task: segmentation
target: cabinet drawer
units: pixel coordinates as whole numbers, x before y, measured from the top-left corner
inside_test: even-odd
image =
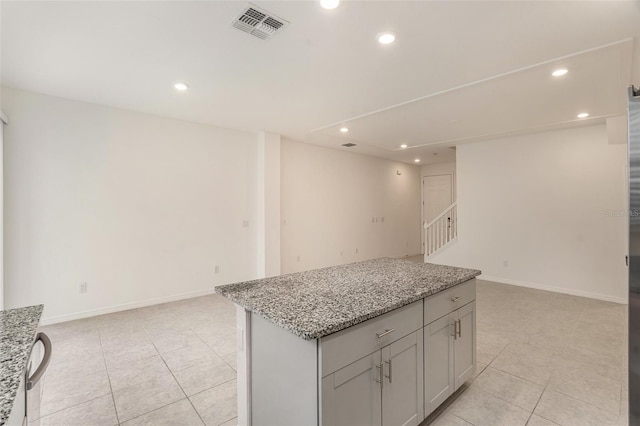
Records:
[[[435,320],[475,300],[476,298],[476,280],[475,278],[455,286],[429,297],[424,299],[424,325],[429,324]]]
[[[381,348],[397,340],[422,327],[422,311],[423,301],[419,300],[411,304],[366,321],[320,339],[321,375],[324,377]]]

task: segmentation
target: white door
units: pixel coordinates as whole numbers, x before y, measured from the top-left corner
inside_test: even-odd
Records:
[[[453,190],[452,174],[445,174],[443,175],[425,176],[423,180],[424,221],[427,223],[431,222],[434,218],[453,203]]]

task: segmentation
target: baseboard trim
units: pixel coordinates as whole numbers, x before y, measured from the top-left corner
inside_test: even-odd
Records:
[[[88,310],[70,314],[61,315],[50,317],[43,317],[40,322],[42,326],[80,319],[123,311],[164,303],[182,300],[190,298],[209,295],[215,293],[215,288],[208,289],[149,299],[106,307]]]
[[[456,244],[458,240],[457,236],[451,240],[438,249],[430,255],[426,257],[425,263],[426,262],[431,263],[444,252],[450,247]]]
[[[478,277],[478,279],[516,286],[548,291],[552,292],[577,296],[599,300],[628,305],[627,299],[623,298],[585,291],[552,286],[536,283],[493,276],[488,276],[483,274]]]

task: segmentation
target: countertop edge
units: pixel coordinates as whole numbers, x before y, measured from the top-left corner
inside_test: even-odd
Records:
[[[478,270],[469,270],[473,271],[464,277],[446,284],[433,291],[427,291],[421,294],[410,297],[380,309],[372,311],[328,328],[317,332],[307,332],[293,327],[289,324],[271,316],[245,303],[231,294],[225,293],[224,288],[219,287],[215,287],[215,292],[223,296],[234,303],[253,313],[254,313],[305,340],[314,340],[322,338],[381,315],[428,297],[475,278],[483,273]]]

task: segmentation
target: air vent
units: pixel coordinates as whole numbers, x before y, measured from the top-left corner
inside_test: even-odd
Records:
[[[350,148],[354,146],[356,146],[356,144],[350,142],[348,143],[342,144],[342,146]]]
[[[249,4],[233,23],[233,27],[250,34],[261,39],[269,39],[277,32],[285,27],[288,23],[287,21],[277,17],[270,13],[251,4]]]

